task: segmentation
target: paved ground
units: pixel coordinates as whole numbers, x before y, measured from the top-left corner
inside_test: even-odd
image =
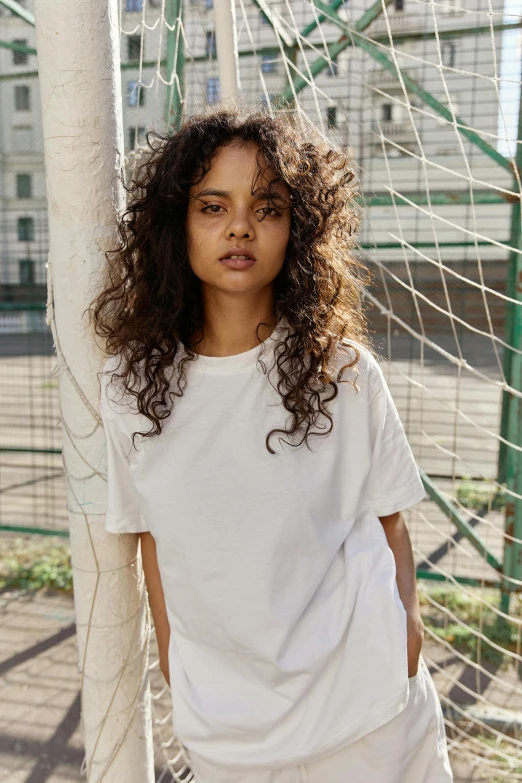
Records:
[[[73,604],[70,598],[37,596],[30,599],[4,595],[1,599],[0,695],[0,780],[12,783],[36,783],[81,780],[79,771],[83,756],[83,742],[80,729],[80,700]]]
[[[80,722],[80,676],[78,672],[73,599],[68,597],[41,593],[30,596],[3,593],[0,597],[0,780],[6,783],[68,783],[85,780],[80,770],[84,754],[84,747]],[[157,728],[157,747],[156,779],[168,783],[173,779],[167,775],[161,778],[165,758],[160,748],[160,740],[171,738],[169,727],[161,734]],[[157,717],[163,717],[168,711],[168,692],[155,703]],[[156,696],[162,690],[163,677],[157,670],[151,672],[151,683]],[[151,650],[152,659],[157,658],[154,644]]]
[[[71,598],[41,593],[30,597],[14,593],[4,594],[0,598],[1,635],[0,642],[0,782],[5,783],[71,783],[84,780],[80,772],[83,755],[83,744],[80,723],[80,702],[73,602]],[[486,672],[477,673],[461,663],[451,651],[429,641],[425,647],[425,655],[443,700],[471,709],[477,698],[469,696],[469,689],[501,707],[522,712],[522,703],[518,674],[513,668],[502,672],[495,667],[485,665]],[[452,756],[457,783],[497,783],[520,778],[495,775],[479,759],[475,748],[477,731],[467,733],[470,727],[463,726]],[[156,730],[157,780],[163,783],[171,783],[171,775],[163,774],[164,758],[159,739],[170,739],[170,725],[167,720],[164,727]],[[168,692],[164,693],[155,703],[156,716],[163,719],[168,713]],[[153,693],[157,696],[162,688],[162,676],[155,670],[151,675]],[[153,645],[151,659],[156,655]]]

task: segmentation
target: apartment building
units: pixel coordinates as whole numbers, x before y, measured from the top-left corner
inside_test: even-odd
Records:
[[[313,83],[298,94],[306,114],[340,145],[350,146],[364,195],[373,202],[365,209],[360,238],[366,260],[405,280],[412,264],[429,286],[440,286],[440,274],[434,267],[439,260],[464,274],[476,275],[478,257],[492,286],[504,287],[506,254],[493,244],[475,242],[476,233],[506,240],[509,230],[510,205],[481,203],[465,196],[473,189],[486,190],[479,182],[510,188],[510,174],[457,130],[451,117],[460,117],[494,147],[499,115],[494,69],[502,62],[503,33],[472,32],[487,25],[488,0],[442,0],[433,6],[411,0],[395,0],[365,28],[360,23],[372,5],[371,0],[347,0],[333,3],[338,24],[325,20],[318,24],[318,11],[306,0],[275,0],[269,3],[237,0],[236,7],[242,95],[254,102],[271,103],[299,78]],[[34,26],[0,7],[0,66],[0,302],[44,301],[48,244],[42,130]],[[168,52],[175,54],[177,33],[161,23],[162,0],[121,0],[121,67],[125,152],[144,142],[147,130],[165,130],[169,106]],[[185,0],[183,9],[182,66],[179,74],[186,114],[219,100],[220,89],[216,56],[213,0]],[[493,0],[494,22],[502,21],[502,0]],[[34,0],[21,0],[20,5],[32,12]],[[328,46],[335,47],[336,57],[324,57]],[[341,23],[361,32],[352,36]],[[395,197],[403,193],[411,203]]]

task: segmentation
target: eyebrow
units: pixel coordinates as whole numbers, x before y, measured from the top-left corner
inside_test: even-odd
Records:
[[[193,196],[197,199],[210,196],[225,198],[231,198],[231,192],[224,190],[212,188],[208,188],[202,190]],[[257,199],[268,198],[268,190],[264,189],[257,189],[252,195]],[[273,199],[276,199],[286,201],[286,197],[276,191],[272,195]]]
[[[194,198],[200,198],[206,196],[214,196],[226,198],[229,198],[231,195],[229,191],[222,190],[210,188],[207,188],[195,194]]]

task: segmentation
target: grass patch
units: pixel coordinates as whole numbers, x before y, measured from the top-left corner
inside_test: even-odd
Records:
[[[505,509],[506,501],[506,496],[502,489],[496,491],[496,486],[486,479],[473,479],[470,477],[465,477],[459,484],[456,491],[456,500],[464,507],[471,510],[477,510],[491,503],[491,510],[501,510]]]
[[[510,763],[514,763],[517,765],[512,767],[503,755],[488,755],[488,760],[504,766],[504,768],[514,774],[522,774],[522,761],[519,757],[515,755],[515,749],[512,744],[504,742],[495,737],[487,736],[479,733],[475,738],[485,745],[506,754],[506,755],[514,760]],[[492,777],[491,783],[506,783],[507,777],[498,777]]]
[[[35,591],[44,589],[72,594],[72,571],[69,545],[63,541],[49,540],[43,540],[37,536],[11,537],[12,536],[0,537],[0,591],[13,590]]]
[[[452,585],[447,585],[428,588],[424,585],[419,584],[419,596],[424,624],[439,638],[447,642],[471,660],[476,661],[479,656],[496,665],[500,665],[509,661],[503,652],[493,647],[491,642],[510,652],[516,652],[519,629],[517,625],[503,618],[483,603],[484,600],[496,607],[499,603],[499,591],[476,588],[467,588],[467,592]],[[458,618],[457,623],[445,612],[444,607]],[[483,639],[476,636],[473,631],[480,632],[487,638]]]

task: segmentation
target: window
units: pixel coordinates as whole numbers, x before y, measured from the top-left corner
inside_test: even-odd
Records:
[[[16,174],[16,188],[17,198],[23,199],[24,198],[32,198],[32,179],[31,174]]]
[[[277,63],[274,55],[262,55],[261,70],[264,73],[276,72],[277,68]]]
[[[26,111],[30,110],[30,87],[26,85],[18,85],[14,87],[15,91],[15,110],[20,111]]]
[[[394,0],[394,7],[396,11],[403,11],[404,9],[404,0]]]
[[[130,12],[135,12],[144,10],[143,9],[143,0],[126,0],[126,10]]]
[[[213,0],[206,0],[206,8],[208,9],[212,9],[213,7]]]
[[[128,60],[140,60],[141,42],[141,36],[137,35],[132,35],[128,37],[127,51],[128,55]]]
[[[338,74],[338,66],[337,62],[332,60],[333,61],[330,61],[327,67],[327,75],[330,76],[337,76]]]
[[[138,80],[130,80],[127,84],[127,101],[128,105],[134,107],[138,106],[143,106],[145,101],[145,90],[141,84],[141,88]]]
[[[219,77],[211,77],[207,79],[206,92],[206,99],[208,104],[212,103],[219,102],[220,98],[220,90]]]
[[[17,223],[18,241],[30,241],[34,240],[34,221],[32,217],[19,217]]]
[[[130,150],[134,149],[139,146],[145,142],[145,128],[141,126],[138,127],[134,126],[128,129],[128,142]]]
[[[381,105],[381,121],[386,122],[391,122],[393,114],[393,108],[392,104],[387,103]]]
[[[215,33],[212,29],[206,32],[206,55],[211,58],[216,58],[216,42]]]
[[[335,128],[337,123],[337,106],[328,106],[326,113],[326,119],[328,128]]]
[[[13,50],[13,64],[16,65],[27,64],[28,60],[28,54],[29,53],[17,50]],[[12,42],[21,46],[27,46],[27,39],[16,39]]]
[[[21,284],[34,284],[35,281],[34,276],[34,261],[31,259],[19,259],[19,275]]]
[[[456,43],[451,41],[443,41],[441,44],[441,56],[442,64],[447,67],[453,68],[455,65]]]

